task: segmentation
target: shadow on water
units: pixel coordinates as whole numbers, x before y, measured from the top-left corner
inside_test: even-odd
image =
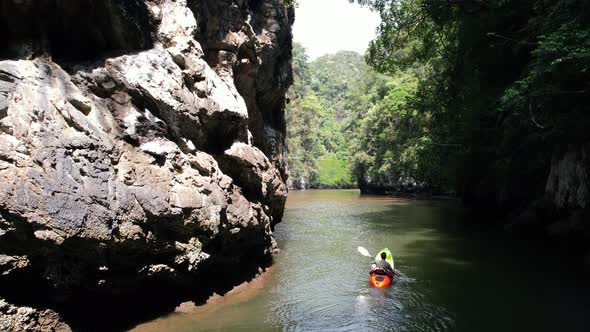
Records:
[[[566,263],[543,248],[538,248],[488,228],[469,226],[469,217],[456,202],[397,199],[382,197],[362,197],[355,191],[310,191],[291,193],[283,222],[276,227],[275,233],[281,252],[276,258],[271,275],[245,297],[226,297],[222,305],[213,303],[190,313],[162,319],[155,325],[146,324],[137,330],[155,332],[154,325],[172,331],[240,330],[385,331],[532,331],[585,331],[588,325],[590,294],[586,281],[566,267]],[[368,283],[369,259],[355,252],[358,245],[366,247],[374,254],[384,247],[391,248],[398,269],[401,273],[390,289],[372,289]]]
[[[413,304],[416,297],[421,304],[407,310],[420,313],[428,311],[430,323],[414,326],[418,330],[501,331],[521,331],[525,330],[552,331],[565,328],[569,331],[584,331],[588,325],[589,302],[588,297],[589,292],[582,274],[576,274],[564,259],[545,248],[529,242],[520,241],[494,229],[469,222],[470,216],[464,213],[458,205],[450,203],[414,201],[406,205],[389,205],[386,210],[366,213],[356,216],[367,221],[367,226],[375,232],[384,232],[390,234],[397,259],[396,267],[412,278],[414,282],[400,285],[394,290],[402,303],[405,296]],[[420,317],[411,317],[412,324],[421,321]]]

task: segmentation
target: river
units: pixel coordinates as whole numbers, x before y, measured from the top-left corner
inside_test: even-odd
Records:
[[[214,299],[207,305],[185,309],[186,313],[176,313],[136,327],[135,331],[302,331],[588,331],[590,327],[590,294],[588,281],[569,268],[569,262],[546,250],[488,228],[468,226],[467,217],[457,202],[445,200],[414,200],[360,195],[358,191],[338,190],[290,192],[283,222],[276,227],[275,233],[281,252],[275,257],[273,266],[260,278],[224,297]],[[389,289],[372,289],[368,282],[368,259],[355,250],[360,244],[374,253],[387,246],[393,252],[396,268],[402,274]]]

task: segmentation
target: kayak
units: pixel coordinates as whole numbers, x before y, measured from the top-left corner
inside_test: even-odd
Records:
[[[384,288],[390,285],[394,276],[394,273],[385,270],[380,268],[372,268],[369,274],[369,278],[370,284],[374,287],[380,288]],[[386,253],[386,261],[390,264],[393,269],[394,267],[394,263],[392,255],[388,248],[385,248],[377,254],[374,261],[381,260],[381,253],[384,252]]]
[[[391,277],[387,275],[372,274],[369,279],[372,286],[378,288],[384,288],[390,285],[392,281],[392,277]]]

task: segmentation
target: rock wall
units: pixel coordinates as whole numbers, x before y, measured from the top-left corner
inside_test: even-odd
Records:
[[[590,267],[590,197],[589,193],[590,181],[588,174],[590,167],[590,145],[582,145],[565,147],[554,153],[549,163],[547,179],[544,183],[545,191],[516,211],[510,216],[507,228],[525,235],[535,234],[554,247],[562,247],[574,260],[583,262],[585,266]]]
[[[590,246],[588,245],[590,237],[590,178],[588,173],[590,168],[590,145],[579,147],[571,147],[560,153],[556,153],[552,159],[545,191],[545,202],[553,211],[537,217],[542,220],[550,217],[548,223],[545,227],[545,231],[551,235],[562,236],[569,238],[575,237],[582,243],[587,244],[581,249],[587,251],[585,263],[590,265]]]
[[[212,292],[219,292],[256,273],[259,267],[268,263],[275,246],[272,227],[281,220],[286,199],[285,124],[284,115],[285,93],[291,82],[291,26],[294,12],[280,0],[182,0],[34,1],[10,0],[0,3],[0,31],[6,31],[5,46],[0,53],[0,97],[0,293],[0,297],[13,305],[55,310],[73,327],[131,324],[134,319],[145,319],[146,313],[172,308],[181,299],[198,299]],[[0,310],[0,321],[12,322],[10,310]],[[44,330],[47,322],[22,328]],[[101,313],[108,312],[108,321]]]
[[[392,176],[391,178],[373,179],[365,175],[362,179],[358,179],[359,184],[359,188],[363,194],[390,195],[402,196],[407,195],[429,194],[437,191],[429,187],[426,183],[422,183],[409,176],[400,175],[396,177]]]
[[[561,155],[555,155],[552,161],[550,170],[546,186],[546,193],[555,206],[560,209],[583,209],[589,206],[590,202],[590,194],[589,190],[590,184],[589,170],[590,166],[590,146],[577,149],[573,148]]]

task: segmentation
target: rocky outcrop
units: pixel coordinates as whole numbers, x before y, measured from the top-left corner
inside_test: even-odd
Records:
[[[571,148],[561,155],[556,154],[552,160],[549,174],[546,186],[546,198],[552,208],[553,208],[555,216],[551,222],[546,228],[547,232],[553,235],[574,235],[590,238],[590,224],[588,221],[590,217],[590,179],[588,172],[590,168],[590,151],[588,146],[579,148]],[[590,250],[590,246],[586,249]]]
[[[389,178],[385,178],[373,179],[365,175],[364,177],[358,180],[359,184],[359,188],[363,194],[392,195],[401,196],[410,195],[438,193],[437,191],[430,188],[427,184],[416,181],[413,177],[400,175],[397,176],[393,175]]]
[[[291,175],[288,180],[287,183],[289,190],[305,190],[309,188],[309,181],[307,177],[303,175],[298,176],[294,177]]]
[[[590,168],[590,153],[588,148],[583,148],[579,149],[571,149],[560,157],[556,156],[553,158],[546,186],[546,192],[548,196],[557,208],[584,209],[590,205],[590,178],[588,173]]]
[[[587,145],[576,147],[572,146],[554,154],[549,163],[548,174],[544,193],[539,194],[537,198],[528,203],[522,208],[513,213],[507,228],[525,235],[535,234],[544,239],[550,238],[553,246],[560,246],[567,250],[569,255],[590,266],[590,244],[590,206],[589,197],[590,180],[587,173],[590,168],[589,150]]]
[[[286,179],[286,149],[285,140],[286,124],[283,110],[285,103],[285,92],[292,82],[291,63],[283,60],[291,57],[291,32],[284,28],[285,24],[294,20],[293,10],[281,11],[276,10],[277,1],[261,0],[240,1],[224,0],[189,0],[190,7],[201,18],[198,23],[198,39],[203,44],[204,56],[222,77],[233,77],[237,89],[244,98],[248,109],[248,123],[252,136],[253,144],[266,154],[281,173],[282,177]],[[266,70],[261,70],[261,63],[265,65]],[[241,23],[246,18],[246,24]]]
[[[7,302],[0,298],[0,331],[26,332],[70,332],[71,328],[65,323],[57,313],[51,310],[38,310],[28,307],[16,307],[7,303]]]
[[[141,302],[138,312],[150,311],[150,302],[169,302],[173,307],[181,297],[192,297],[232,286],[216,281],[218,272],[231,270],[232,275],[222,279],[230,283],[239,282],[268,262],[275,245],[272,235],[273,225],[280,221],[287,196],[284,141],[285,129],[284,112],[285,93],[291,82],[290,64],[292,11],[280,0],[221,1],[197,0],[70,1],[46,2],[9,0],[0,4],[0,26],[8,31],[7,46],[0,53],[0,82],[0,298],[16,305],[53,309],[75,326],[113,324],[126,319],[126,313],[117,313],[117,305],[128,307]],[[76,307],[88,301],[88,295],[97,299],[95,310],[108,310],[111,321],[97,320],[89,323]],[[2,323],[20,321],[9,316],[21,311],[0,309]],[[35,318],[54,315],[44,311]],[[109,302],[109,307],[100,309],[103,302]]]

